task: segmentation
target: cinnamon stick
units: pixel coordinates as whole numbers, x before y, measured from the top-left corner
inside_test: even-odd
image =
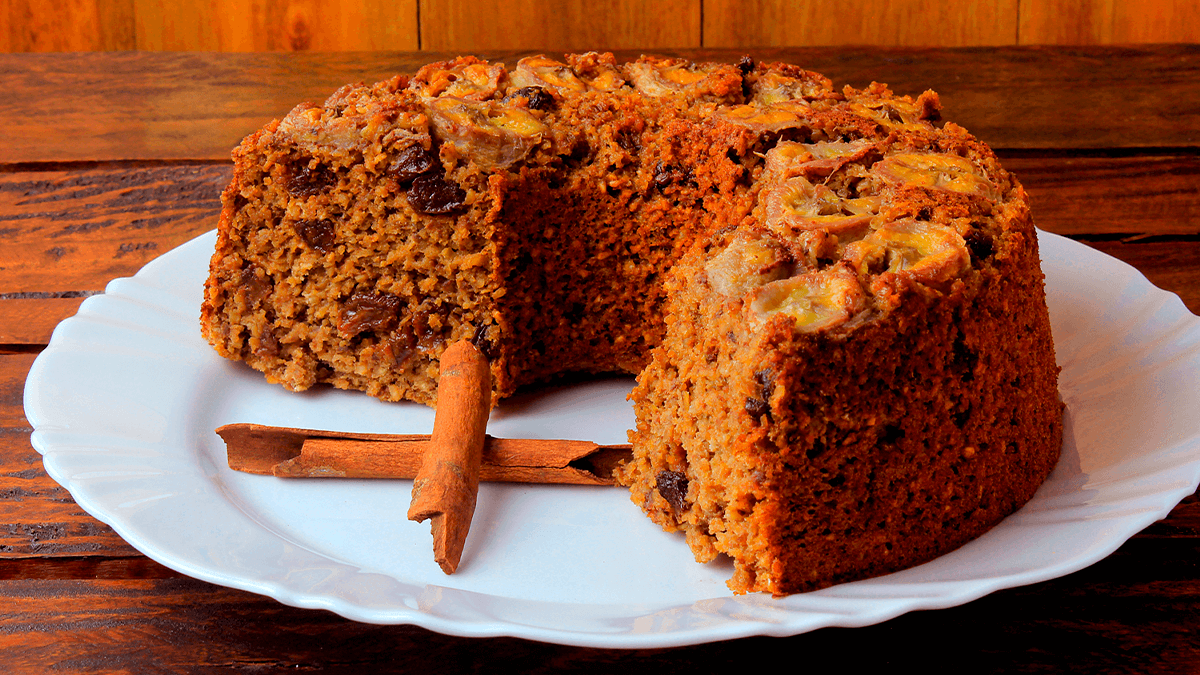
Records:
[[[417,522],[431,521],[435,560],[446,574],[452,574],[458,567],[476,503],[481,470],[483,445],[491,400],[490,370],[486,359],[472,343],[464,340],[453,344],[441,355],[437,405],[434,428],[414,483],[408,518]]]
[[[216,432],[226,442],[228,463],[231,469],[253,474],[290,478],[333,478],[414,479],[431,436],[340,432],[236,423],[217,428]],[[486,482],[511,482],[589,485],[613,485],[612,470],[621,461],[632,456],[629,444],[601,445],[586,441],[550,439],[508,439],[485,436],[480,480]]]

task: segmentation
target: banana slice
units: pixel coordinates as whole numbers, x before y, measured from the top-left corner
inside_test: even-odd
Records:
[[[841,264],[822,270],[771,282],[753,291],[747,309],[752,325],[760,326],[776,315],[790,316],[799,332],[810,333],[831,329],[846,322],[866,307],[866,295],[854,273]]]
[[[717,294],[730,298],[741,298],[750,290],[787,276],[788,270],[783,251],[767,236],[751,239],[739,237],[706,263],[705,270],[710,285]]]
[[[474,57],[466,56],[450,61],[431,63],[421,68],[412,79],[410,88],[423,97],[447,96],[470,100],[481,101],[493,98],[500,88],[500,82],[506,72],[504,64],[486,62]]]
[[[486,169],[503,168],[523,158],[548,132],[546,125],[524,107],[498,105],[494,102],[478,102],[447,96],[443,96],[425,101],[429,116],[442,139],[450,144],[462,155]]]
[[[913,153],[891,155],[878,162],[872,167],[872,171],[884,180],[892,183],[986,198],[993,201],[997,199],[998,191],[995,185],[983,175],[982,169],[968,159],[952,155]]]
[[[963,238],[953,229],[922,221],[904,220],[889,223],[864,238],[847,246],[844,259],[854,267],[864,273],[871,267],[886,264],[886,271],[899,275],[906,275],[921,282],[947,282],[959,277],[970,267],[970,253]]]

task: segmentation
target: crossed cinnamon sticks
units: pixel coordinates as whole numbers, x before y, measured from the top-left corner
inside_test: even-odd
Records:
[[[479,481],[613,485],[612,470],[631,453],[628,445],[602,446],[586,441],[493,438],[485,434],[490,405],[490,374],[486,359],[468,340],[453,344],[442,354],[434,428],[431,435],[394,435],[320,431],[249,424],[229,424],[215,430],[226,443],[229,468],[250,473],[288,477],[400,478],[415,479],[407,518],[419,522],[430,519],[434,541],[434,559],[448,575],[458,568],[476,502]]]

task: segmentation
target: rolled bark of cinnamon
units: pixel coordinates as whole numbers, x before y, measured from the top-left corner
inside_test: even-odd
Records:
[[[269,426],[247,423],[232,423],[214,430],[226,442],[228,467],[239,472],[286,478],[414,479],[417,475],[431,436],[345,432]],[[617,465],[631,457],[629,444],[603,445],[588,441],[551,439],[510,439],[485,436],[480,481],[609,486],[614,485],[613,472]]]
[[[491,405],[491,382],[488,361],[470,341],[459,341],[450,346],[441,356],[437,406],[433,433],[414,482],[408,518],[418,522],[430,519],[435,560],[446,574],[453,574],[458,567],[476,504],[486,427]]]

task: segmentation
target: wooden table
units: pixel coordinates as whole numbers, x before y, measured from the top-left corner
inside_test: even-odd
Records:
[[[304,100],[321,100],[342,83],[411,71],[440,55],[403,53],[341,54],[240,54],[99,53],[0,56],[0,430],[0,663],[28,673],[48,670],[146,673],[184,671],[292,672],[321,667],[349,672],[481,670],[503,664],[525,672],[645,670],[660,673],[702,673],[783,659],[789,669],[910,664],[929,670],[1200,672],[1200,504],[1194,495],[1100,563],[1058,580],[1002,591],[961,607],[910,614],[862,629],[827,629],[786,639],[754,638],[676,649],[631,651],[572,648],[508,638],[462,640],[413,627],[360,625],[323,611],[294,609],[267,598],[196,581],[150,561],[83,510],[44,473],[22,410],[22,388],[28,369],[58,321],[73,314],[83,298],[215,225],[219,192],[231,174],[228,151],[245,135]],[[1200,46],[1130,48],[1015,48],[955,50],[803,49],[753,51],[754,57],[796,62],[858,87],[879,79],[902,93],[939,90],[946,115],[990,143],[1029,188],[1038,224],[1126,261],[1200,311]],[[740,52],[703,54],[734,61]]]

